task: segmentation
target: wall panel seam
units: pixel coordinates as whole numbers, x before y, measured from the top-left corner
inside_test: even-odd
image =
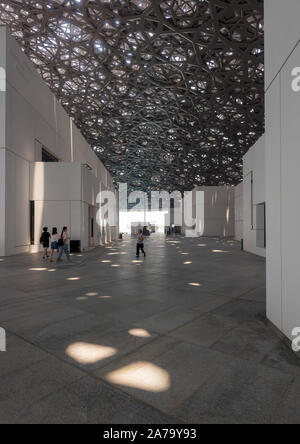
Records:
[[[281,72],[296,49],[300,42],[300,39],[298,39],[298,40],[288,56],[283,63],[278,71],[274,77],[271,81],[269,85],[266,87],[265,92],[266,94],[278,76],[280,76]]]
[[[280,137],[279,141],[280,145],[280,179],[279,177],[280,183],[280,199],[279,201],[280,209],[280,262],[281,287],[281,330],[283,331],[284,327],[283,314],[283,266],[282,247],[283,243],[282,238],[283,229],[282,224],[283,219],[282,214],[282,198],[283,194],[282,185],[282,76],[280,71],[279,76],[279,86],[280,92],[279,90],[280,112]]]

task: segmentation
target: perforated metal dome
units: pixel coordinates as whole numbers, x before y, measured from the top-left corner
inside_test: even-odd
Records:
[[[9,0],[0,2],[0,23],[9,25],[12,35],[18,40],[45,80],[111,173],[115,181],[127,182],[131,188],[144,189],[188,190],[197,185],[235,184],[242,179],[242,157],[263,133],[264,125],[263,5],[263,0],[111,0],[83,0],[57,1]]]

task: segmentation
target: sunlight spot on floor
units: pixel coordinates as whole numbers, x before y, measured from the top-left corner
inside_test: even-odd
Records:
[[[79,301],[88,300],[88,297],[82,296],[78,297],[75,299]]]
[[[202,284],[194,282],[192,282],[187,285],[195,287],[200,287]]]
[[[143,338],[150,338],[151,336],[151,335],[148,331],[144,329],[140,329],[136,328],[137,329],[133,329],[129,330],[129,334],[136,337]]]
[[[89,292],[85,294],[85,296],[90,297],[94,297],[99,295],[99,293],[95,292]]]
[[[71,281],[78,281],[82,278],[78,277],[69,277],[71,278],[67,278],[66,280]]]
[[[112,261],[110,260],[102,260],[102,263],[112,263]]]
[[[186,261],[188,262],[184,262],[184,265],[189,265],[193,263],[190,261]]]
[[[117,264],[113,264],[112,267],[120,267],[122,265]]]
[[[206,247],[208,245],[204,244],[198,244],[199,247]]]
[[[56,269],[49,269],[48,272],[56,272]]]
[[[98,299],[110,299],[113,297],[111,296],[99,296]]]
[[[221,250],[212,250],[213,253],[229,253],[229,251]]]
[[[81,364],[93,364],[113,356],[117,354],[117,350],[114,348],[95,344],[91,344],[82,342],[77,342],[67,347],[66,354],[77,362]]]
[[[135,388],[146,391],[156,393],[164,392],[170,389],[171,385],[170,375],[167,371],[149,362],[144,361],[136,362],[112,372],[111,372],[106,376],[106,380],[114,384]]]
[[[30,268],[29,271],[46,271],[49,269],[45,268]]]

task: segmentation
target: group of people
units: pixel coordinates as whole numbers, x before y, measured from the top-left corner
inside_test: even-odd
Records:
[[[64,227],[60,235],[59,234],[57,229],[55,226],[52,230],[52,235],[48,231],[48,227],[44,227],[41,235],[40,242],[43,247],[43,260],[47,260],[49,258],[48,253],[50,247],[50,262],[53,262],[53,257],[56,250],[58,255],[56,261],[56,263],[60,261],[64,252],[69,262],[70,260],[70,254],[69,250],[70,238],[67,227]],[[144,250],[144,242],[143,229],[138,229],[137,250],[136,255],[138,258],[141,250],[143,254],[146,258],[146,254]],[[49,243],[51,239],[51,244]]]
[[[56,250],[58,255],[56,261],[56,263],[60,261],[64,252],[69,262],[71,261],[70,256],[69,246],[70,242],[70,238],[67,227],[63,227],[61,234],[59,236],[58,230],[55,226],[52,230],[52,235],[48,231],[48,227],[44,227],[41,235],[40,242],[43,247],[43,260],[47,260],[49,258],[48,253],[50,247],[50,262],[53,262],[53,257]]]

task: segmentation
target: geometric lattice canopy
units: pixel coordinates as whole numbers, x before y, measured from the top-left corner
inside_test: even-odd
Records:
[[[263,39],[263,0],[54,0],[50,1],[18,0],[0,1],[0,23],[8,25],[13,36],[18,40],[45,80],[113,176],[115,181],[127,182],[134,189],[188,190],[197,185],[233,184],[240,181],[242,173],[241,158],[264,132],[264,62]]]

